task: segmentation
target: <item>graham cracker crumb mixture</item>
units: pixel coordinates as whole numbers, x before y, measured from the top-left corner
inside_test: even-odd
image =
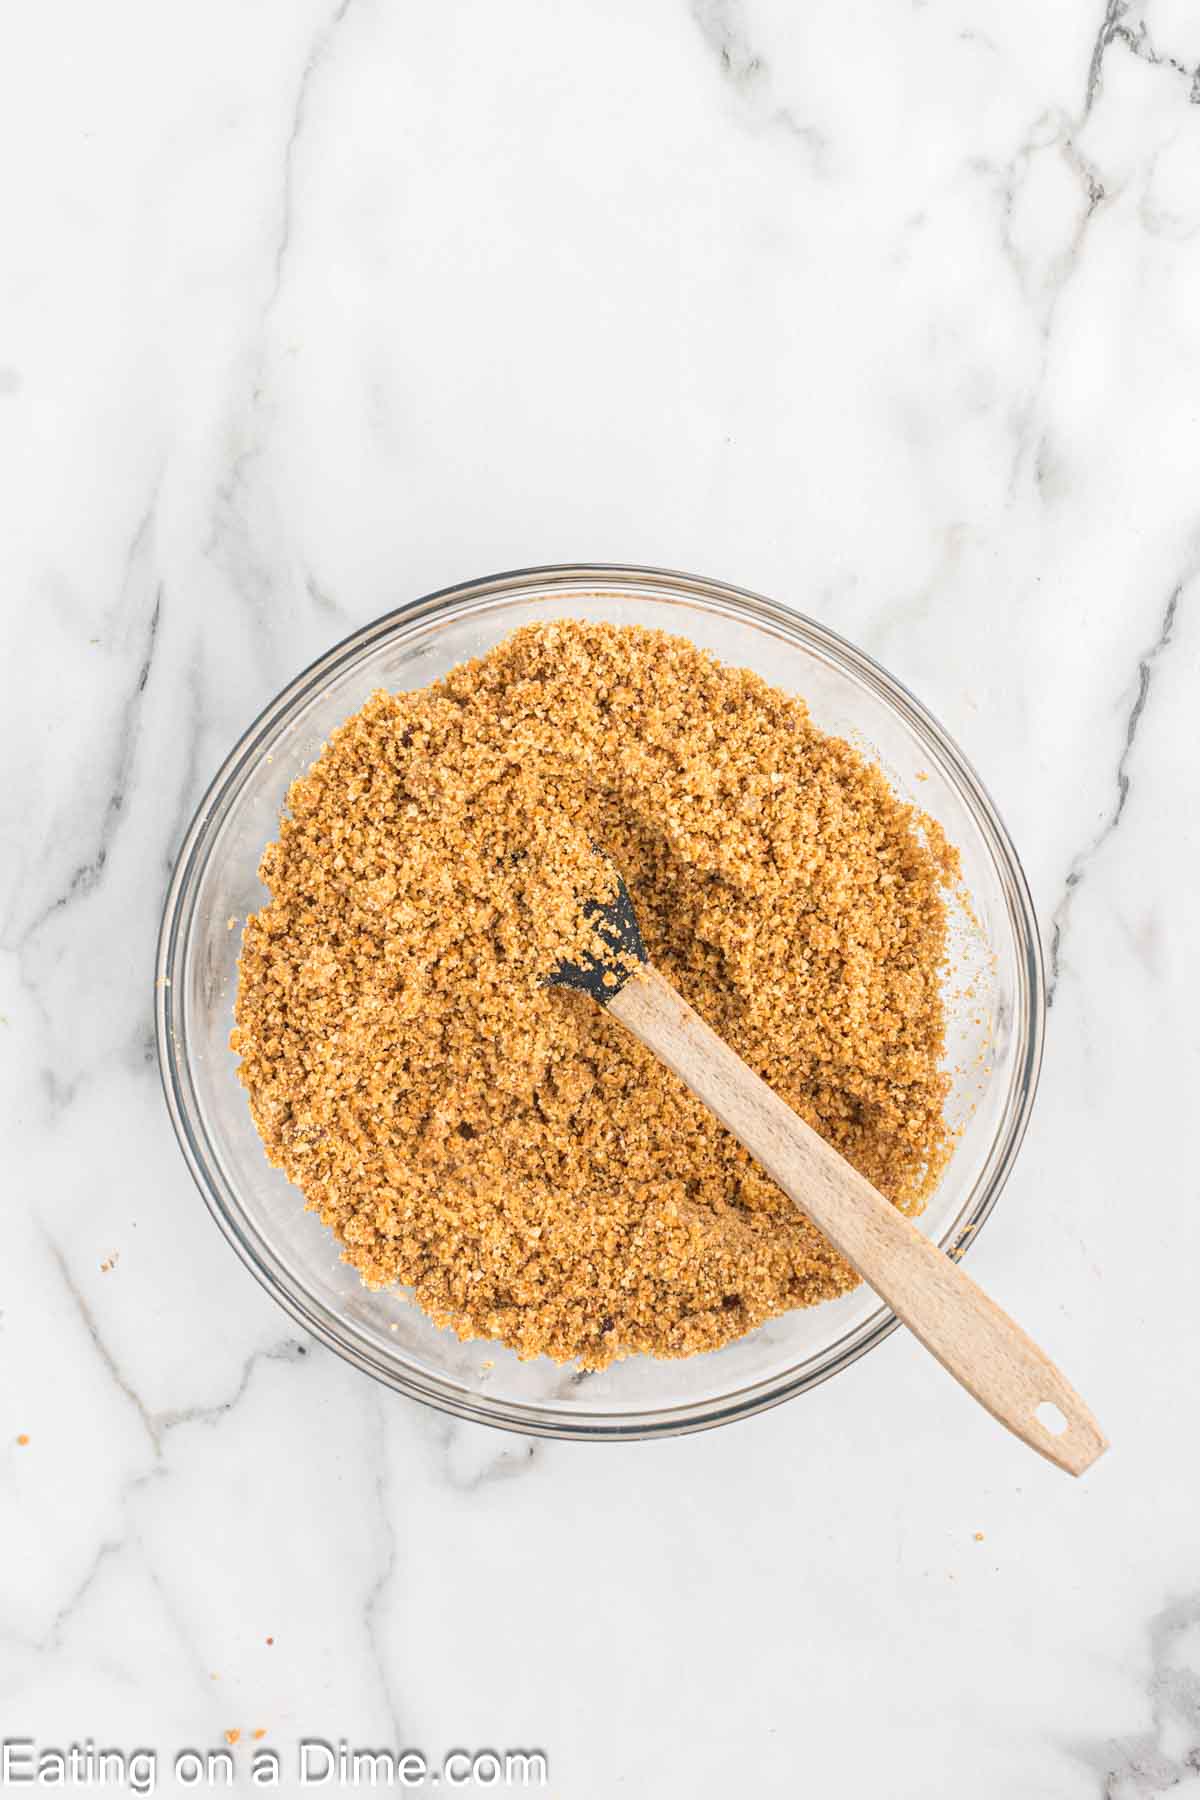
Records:
[[[611,893],[600,845],[625,877],[652,960],[768,1083],[906,1213],[919,1212],[949,1153],[940,972],[946,956],[946,892],[958,865],[937,824],[896,799],[879,769],[811,723],[804,703],[666,633],[588,623],[529,626],[423,691],[373,695],[290,790],[286,814],[259,870],[272,898],[244,927],[233,1046],[267,1154],[301,1189],[370,1287],[405,1284],[439,1326],[596,1369],[634,1351],[672,1358],[718,1347],[790,1307],[815,1304],[856,1284],[850,1268],[684,1086],[585,994],[542,985],[547,971],[586,942],[580,900]]]

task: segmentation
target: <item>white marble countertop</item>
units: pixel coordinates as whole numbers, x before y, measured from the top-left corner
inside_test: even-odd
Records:
[[[213,0],[206,7],[55,0],[8,16],[0,65],[0,481],[5,776],[0,793],[0,1094],[7,1240],[0,1266],[0,1737],[157,1748],[162,1792],[176,1751],[240,1730],[239,1782],[258,1728],[295,1793],[298,1740],[344,1737],[351,1746],[543,1748],[561,1800],[878,1795],[890,1800],[1061,1800],[1200,1792],[1197,1086],[1197,690],[1200,614],[1200,13],[1186,0],[1039,7],[1025,0],[812,9],[774,0],[447,1]],[[996,1429],[901,1335],[819,1391],[727,1431],[625,1447],[534,1442],[457,1423],[386,1392],[297,1334],[221,1241],[188,1178],[161,1103],[152,1039],[152,950],[169,864],[205,782],[254,713],[306,660],[360,622],[426,590],[509,566],[595,558],[666,565],[739,581],[814,613],[882,659],[940,716],[988,781],[1023,855],[1044,923],[1054,991],[1042,1092],[1020,1163],[971,1268],[1068,1369],[1108,1427],[1113,1453],[1075,1485]]]

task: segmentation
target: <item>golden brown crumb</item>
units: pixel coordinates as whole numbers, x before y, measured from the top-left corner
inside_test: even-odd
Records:
[[[29,1433],[22,1433],[17,1436],[16,1441],[17,1445],[21,1447],[25,1447],[29,1445],[30,1441]]]
[[[275,1641],[273,1636],[269,1636],[264,1640],[268,1646],[272,1646]]]
[[[252,1736],[255,1741],[261,1740],[266,1734],[266,1728],[257,1728],[253,1731]]]
[[[233,1747],[239,1742],[241,1734],[240,1730],[236,1728],[232,1728],[225,1731],[224,1736],[226,1743]]]
[[[635,1351],[675,1357],[720,1346],[777,1314],[851,1289],[853,1272],[704,1107],[587,995],[543,986],[544,975],[585,932],[580,898],[604,892],[606,851],[626,879],[652,961],[773,1088],[905,1212],[919,1212],[948,1155],[940,973],[947,943],[944,892],[958,865],[937,824],[896,799],[879,769],[811,723],[804,703],[674,637],[635,628],[568,622],[528,627],[425,690],[372,696],[289,791],[288,812],[260,867],[271,901],[245,922],[232,1044],[268,1156],[298,1184],[370,1287],[407,1284],[430,1317],[457,1332],[596,1368]]]
[[[980,1531],[976,1531],[974,1534],[974,1540],[977,1542],[984,1542],[984,1533]]]

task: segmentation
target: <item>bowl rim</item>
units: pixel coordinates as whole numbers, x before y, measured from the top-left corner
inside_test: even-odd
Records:
[[[961,798],[984,839],[1003,890],[1016,950],[1015,1059],[1003,1119],[964,1207],[939,1243],[955,1259],[974,1243],[1008,1179],[1029,1123],[1041,1069],[1047,1006],[1042,944],[1029,886],[1014,845],[982,780],[945,729],[902,683],[856,645],[811,616],[756,592],[722,581],[643,564],[582,563],[529,566],[437,589],[406,602],[349,633],[300,671],[253,719],[221,764],[198,805],[180,845],[164,902],[155,961],[155,1033],[161,1085],[172,1126],[189,1170],[219,1228],[261,1285],[313,1337],[385,1386],[461,1418],[535,1436],[591,1441],[634,1441],[695,1432],[755,1415],[819,1385],[882,1343],[900,1323],[884,1304],[842,1337],[797,1366],[717,1398],[662,1407],[578,1415],[558,1414],[545,1402],[494,1400],[378,1354],[347,1318],[328,1309],[277,1263],[265,1263],[226,1201],[224,1176],[206,1147],[197,1109],[190,1101],[183,984],[176,982],[209,849],[263,746],[315,690],[384,641],[442,613],[459,617],[504,597],[559,587],[565,596],[578,591],[672,589],[677,600],[697,602],[779,632],[864,683],[915,732]]]

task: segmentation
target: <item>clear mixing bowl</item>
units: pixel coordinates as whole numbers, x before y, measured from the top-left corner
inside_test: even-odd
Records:
[[[256,871],[263,848],[274,837],[288,785],[315,760],[328,734],[375,690],[422,687],[527,622],[567,617],[664,628],[805,698],[819,727],[850,739],[882,765],[896,791],[935,817],[961,852],[965,897],[952,908],[953,966],[946,979],[951,1121],[961,1135],[921,1224],[952,1255],[968,1244],[996,1202],[1027,1126],[1040,1064],[1045,1005],[1040,943],[1026,881],[1007,833],[975,773],[931,716],[880,666],[824,627],[777,603],[723,584],[671,572],[611,566],[570,566],[505,574],[453,588],[407,604],[349,637],[295,679],[252,725],[218,773],[185,837],[167,898],[157,959],[157,1038],[165,1096],[184,1155],[213,1216],[250,1269],[296,1321],[354,1365],[405,1394],[466,1418],[532,1433],[587,1439],[649,1437],[724,1424],[799,1394],[848,1365],[895,1329],[896,1320],[869,1289],[776,1318],[734,1344],[684,1361],[633,1357],[595,1374],[540,1358],[525,1363],[494,1342],[465,1343],[436,1326],[401,1292],[368,1292],[295,1188],[266,1162],[228,1046],[240,934],[227,926],[263,903]]]

